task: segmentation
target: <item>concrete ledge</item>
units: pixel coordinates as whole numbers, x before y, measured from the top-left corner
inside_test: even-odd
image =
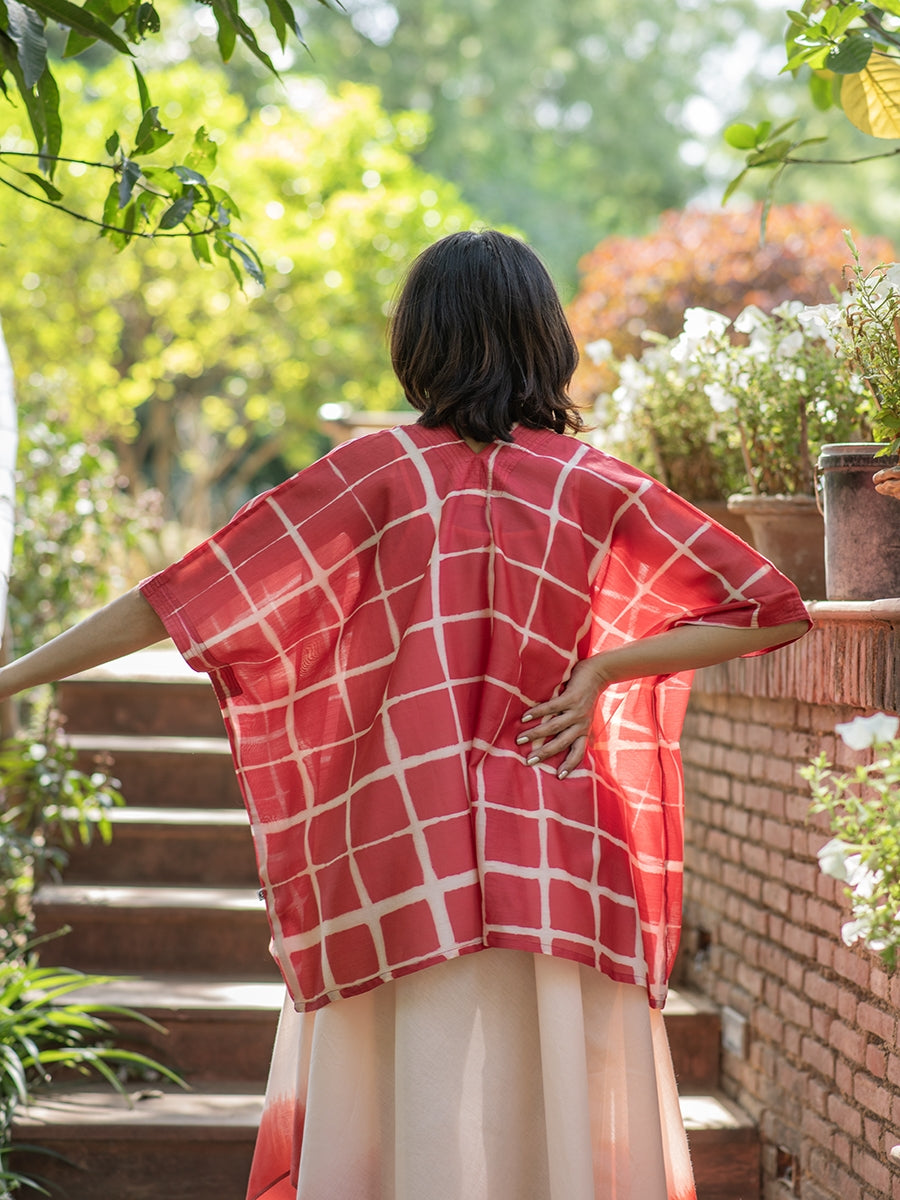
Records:
[[[840,705],[900,713],[900,597],[866,602],[813,601],[808,607],[815,626],[805,638],[776,652],[754,658],[740,659],[696,672],[695,689],[710,694],[723,693],[772,699],[791,699],[818,705]]]

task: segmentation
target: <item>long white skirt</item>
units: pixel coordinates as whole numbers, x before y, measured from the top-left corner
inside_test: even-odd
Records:
[[[644,989],[617,983],[575,962],[505,949],[487,949],[416,973],[303,1016],[286,1003],[279,1025],[247,1200],[695,1200],[695,1189],[662,1014],[649,1008]]]

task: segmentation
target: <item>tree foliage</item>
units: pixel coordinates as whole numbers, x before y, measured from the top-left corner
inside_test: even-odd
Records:
[[[759,243],[760,209],[670,212],[663,214],[656,231],[642,238],[606,238],[581,261],[581,286],[567,313],[581,349],[600,339],[608,339],[617,358],[640,357],[645,345],[641,335],[648,330],[673,338],[680,330],[687,307],[709,308],[732,319],[750,303],[767,312],[788,299],[813,304],[830,301],[833,288],[841,288],[844,269],[851,261],[839,218],[824,205],[790,205],[771,209],[766,242]],[[578,402],[589,406],[597,395],[611,386],[608,369],[583,352],[572,390]],[[884,239],[858,239],[862,258],[873,263],[893,257],[892,245]]]
[[[139,255],[117,255],[87,229],[74,231],[60,213],[0,212],[0,240],[6,244],[0,298],[26,426],[62,421],[70,435],[89,446],[100,438],[114,449],[129,491],[155,489],[164,497],[165,514],[185,527],[185,538],[206,533],[256,490],[311,461],[324,448],[318,430],[317,407],[331,400],[384,410],[402,404],[385,346],[385,311],[410,259],[437,236],[474,223],[474,215],[453,188],[417,167],[411,157],[427,137],[427,122],[420,114],[385,115],[373,89],[347,85],[334,95],[312,80],[295,90],[294,107],[268,108],[250,117],[218,71],[185,62],[162,75],[166,93],[187,111],[198,94],[216,118],[220,168],[227,184],[252,178],[245,205],[270,282],[265,291],[249,284],[243,294],[230,287],[227,268],[194,270],[182,244],[156,241]],[[61,74],[68,88],[84,86],[85,138],[109,122],[126,75],[120,63],[87,78],[73,65]],[[72,188],[91,203],[90,177],[73,177]],[[178,553],[182,547],[161,544],[162,557]]]
[[[900,139],[900,0],[805,0],[800,9],[786,8],[785,64],[782,70],[807,79],[811,99],[818,110],[841,109],[849,121],[864,134],[879,139]],[[725,193],[726,200],[754,174],[768,172],[763,222],[787,167],[799,165],[851,164],[897,155],[899,148],[842,159],[821,158],[820,147],[827,137],[798,134],[795,120],[777,122],[767,119],[757,122],[742,121],[731,124],[725,131],[725,141],[733,148],[745,153],[745,168],[730,181]]]
[[[656,0],[570,0],[550,5],[543,0],[392,0],[345,0],[350,19],[334,22],[311,4],[304,20],[314,69],[333,79],[344,76],[379,85],[388,110],[414,108],[429,112],[434,133],[419,155],[423,166],[455,182],[487,221],[511,223],[522,229],[548,262],[565,289],[575,285],[575,262],[601,235],[642,232],[663,209],[681,207],[706,184],[701,165],[683,151],[699,136],[692,115],[696,101],[706,110],[702,81],[732,49],[749,23],[764,24],[754,0],[660,3]]]
[[[205,125],[199,126],[180,155],[163,160],[160,156],[176,136],[160,118],[161,104],[154,103],[144,71],[139,66],[138,51],[144,40],[164,34],[163,19],[153,0],[86,0],[82,6],[70,0],[0,0],[0,91],[8,102],[26,115],[29,137],[0,145],[0,184],[13,192],[92,224],[120,248],[136,237],[187,237],[198,261],[210,262],[213,255],[224,259],[239,281],[244,273],[261,282],[263,268],[255,249],[232,226],[240,211],[228,191],[212,180],[218,150]],[[107,178],[102,203],[88,211],[70,207],[60,185],[60,168],[69,158],[66,130],[83,126],[84,108],[59,83],[54,57],[69,58],[100,48],[131,62],[137,111],[124,127],[116,113],[81,152],[81,161]],[[223,60],[230,60],[238,41],[270,72],[276,73],[271,55],[240,11],[236,0],[209,0],[217,31],[216,45]],[[266,16],[258,15],[282,50],[290,36],[303,40],[290,0],[266,0]]]

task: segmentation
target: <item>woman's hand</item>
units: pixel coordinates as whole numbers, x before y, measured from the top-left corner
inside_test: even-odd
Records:
[[[522,718],[530,727],[517,738],[517,745],[527,746],[526,759],[528,765],[535,765],[568,751],[557,772],[557,778],[563,779],[582,763],[588,744],[588,736],[597,700],[610,681],[604,678],[600,655],[579,661],[573,669],[561,693],[549,701],[531,707]]]
[[[900,499],[900,468],[893,467],[880,470],[873,477],[875,489],[881,494]]]

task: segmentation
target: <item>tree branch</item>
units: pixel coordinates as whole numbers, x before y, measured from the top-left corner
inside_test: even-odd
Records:
[[[206,236],[214,232],[218,226],[211,224],[200,230],[179,232],[173,231],[144,231],[117,226],[101,221],[78,212],[46,197],[32,193],[16,185],[0,174],[0,184],[29,199],[52,208],[80,221],[102,230],[123,234],[130,238],[135,237],[147,240],[153,240],[157,238],[192,238]]]

